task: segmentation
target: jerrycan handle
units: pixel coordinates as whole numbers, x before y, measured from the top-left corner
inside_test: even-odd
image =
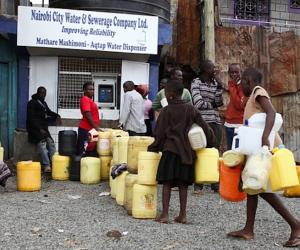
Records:
[[[239,137],[240,136],[236,135],[233,137],[232,146],[232,150],[236,151],[240,151],[238,150],[239,146]]]

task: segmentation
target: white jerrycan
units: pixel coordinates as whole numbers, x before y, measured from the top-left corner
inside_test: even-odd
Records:
[[[205,134],[203,130],[198,124],[194,123],[188,133],[188,136],[190,144],[193,150],[199,150],[197,149],[205,148],[207,145],[207,140]]]
[[[233,137],[232,150],[242,154],[249,155],[255,154],[261,150],[262,146],[262,137],[264,129],[265,128],[256,128],[245,126],[240,126],[238,129],[237,135]],[[274,146],[275,136],[275,131],[271,131],[269,138],[270,146],[270,150],[272,150]]]

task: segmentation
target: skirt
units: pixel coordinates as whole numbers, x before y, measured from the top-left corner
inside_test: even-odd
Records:
[[[172,187],[177,186],[181,184],[190,185],[192,185],[194,181],[194,167],[191,163],[191,165],[187,164],[183,164],[182,165],[180,156],[172,152],[168,151],[164,151],[162,154],[158,167],[156,179],[159,184],[170,183],[171,183]]]

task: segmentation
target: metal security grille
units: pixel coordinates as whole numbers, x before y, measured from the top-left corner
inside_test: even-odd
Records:
[[[235,18],[238,19],[252,20],[259,21],[269,21],[270,11],[270,0],[235,0],[234,3],[234,10]]]
[[[93,81],[92,74],[105,74],[109,73],[120,74],[121,72],[121,60],[109,60],[89,58],[59,57],[59,68],[58,91],[58,109],[79,109],[79,101],[82,94],[82,88],[83,84],[87,81]]]
[[[290,0],[290,8],[296,9],[300,9],[300,0]]]

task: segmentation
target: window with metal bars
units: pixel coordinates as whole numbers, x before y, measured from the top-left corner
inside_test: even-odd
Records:
[[[290,8],[295,9],[296,9],[300,10],[300,0],[290,0]]]
[[[258,21],[269,21],[270,13],[270,0],[234,0],[234,16],[236,19],[240,19]]]
[[[85,82],[93,80],[93,74],[121,74],[121,60],[112,60],[88,58],[62,57],[59,57],[59,66],[58,89],[58,109],[79,109],[79,101],[82,94],[82,87]]]

